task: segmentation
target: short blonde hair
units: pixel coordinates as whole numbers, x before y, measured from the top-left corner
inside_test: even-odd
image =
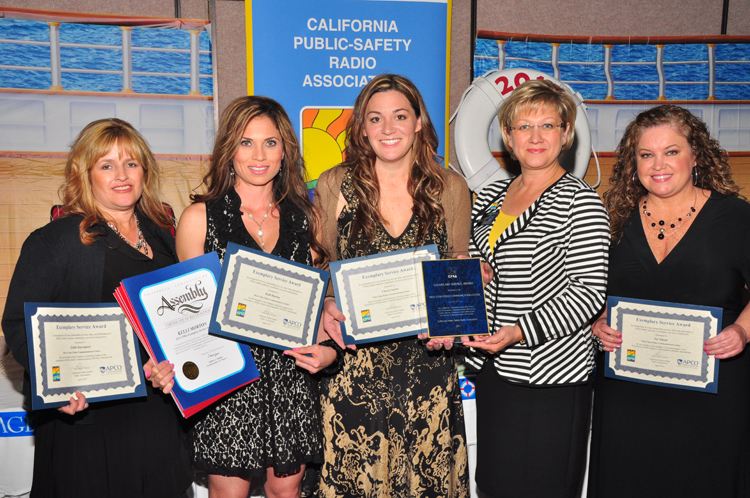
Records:
[[[568,92],[551,81],[547,80],[529,80],[518,86],[504,102],[498,114],[504,145],[515,160],[515,155],[508,142],[508,134],[510,133],[511,123],[515,121],[521,113],[532,112],[545,108],[554,112],[561,118],[563,123],[569,125],[565,143],[562,148],[561,153],[572,146],[575,136],[575,123],[577,112],[576,102]]]
[[[66,215],[82,215],[84,219],[80,225],[80,237],[83,243],[90,245],[95,242],[95,234],[89,233],[88,229],[101,220],[107,220],[106,215],[99,208],[94,197],[89,173],[98,160],[109,152],[117,143],[121,151],[136,159],[143,169],[143,193],[136,205],[137,209],[163,229],[169,229],[174,221],[168,216],[160,198],[160,175],[159,166],[146,141],[137,130],[124,120],[110,118],[90,122],[79,134],[71,146],[66,165],[64,182],[60,189],[60,195],[63,200],[63,210]]]

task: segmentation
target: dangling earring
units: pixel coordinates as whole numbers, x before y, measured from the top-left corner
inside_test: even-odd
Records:
[[[692,176],[693,184],[694,186],[698,186],[699,181],[697,169],[697,166],[694,166],[692,170]]]
[[[234,183],[235,181],[236,176],[234,167],[233,162],[230,162],[229,168],[229,174],[231,182]]]

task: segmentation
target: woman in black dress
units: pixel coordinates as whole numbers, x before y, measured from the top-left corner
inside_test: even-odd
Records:
[[[24,243],[10,286],[2,323],[3,331],[17,361],[29,371],[24,314],[24,302],[85,303],[115,302],[113,292],[123,279],[169,266],[177,261],[173,237],[169,232],[172,222],[159,199],[159,172],[158,165],[146,142],[132,126],[118,119],[104,119],[86,125],[72,146],[65,169],[65,181],[60,190],[63,198],[65,216],[33,232]],[[35,497],[182,497],[192,481],[192,473],[175,404],[168,396],[147,386],[147,397],[87,404],[86,393],[77,392],[67,406],[35,412],[35,451],[34,474],[31,496]],[[149,359],[143,367],[147,377],[155,367]],[[149,357],[141,345],[141,357],[144,361]],[[28,376],[25,383],[27,399],[30,394]]]
[[[251,96],[234,100],[223,114],[212,157],[210,169],[204,180],[208,192],[191,197],[196,202],[187,208],[180,219],[177,237],[177,252],[182,261],[216,250],[222,260],[229,241],[308,265],[325,263],[325,253],[314,237],[318,223],[304,181],[304,168],[297,139],[288,116],[278,103],[265,97]],[[271,498],[300,496],[305,468],[310,463],[322,463],[321,433],[317,389],[310,375],[296,366],[316,373],[336,360],[337,350],[321,345],[284,352],[251,344],[251,350],[261,378],[238,390],[213,406],[200,416],[190,434],[190,449],[195,467],[209,472],[209,492],[211,497],[247,497],[251,478],[266,477],[265,494]]]
[[[710,136],[705,124],[686,109],[666,104],[641,112],[626,130],[617,150],[618,158],[610,181],[613,187],[603,196],[612,221],[612,243],[608,291],[611,296],[719,307],[723,308],[722,332],[705,342],[704,352],[720,360],[717,394],[604,378],[602,357],[598,363],[594,402],[594,419],[588,496],[592,498],[689,496],[750,497],[750,358],[745,349],[750,328],[750,308],[743,306],[743,289],[750,281],[750,204],[739,197],[739,189],[733,182],[725,151]],[[600,350],[615,351],[622,343],[622,333],[607,326],[606,314],[593,325],[595,338],[600,340]]]

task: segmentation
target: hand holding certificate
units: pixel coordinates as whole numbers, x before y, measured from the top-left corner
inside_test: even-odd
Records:
[[[89,402],[112,400],[146,395],[139,351],[133,331],[121,309],[116,304],[88,304],[26,303],[25,308],[32,388],[32,410],[66,406],[77,391],[83,393]]]
[[[331,262],[330,267],[338,307],[348,319],[345,326],[342,322],[342,333],[346,344],[386,340],[416,335],[427,330],[424,287],[421,262],[427,260],[435,260],[440,258],[435,244],[414,249],[407,249],[363,257]]]
[[[328,282],[328,272],[251,249],[230,242],[227,246],[216,303],[210,321],[209,329],[212,334],[283,350],[315,345],[320,314]]]
[[[719,362],[703,350],[705,341],[714,336],[721,330],[722,310],[718,308],[609,297],[608,302],[608,325],[622,334],[622,345],[613,353],[606,352],[604,376],[645,383],[717,393]]]
[[[210,253],[159,270],[124,280],[116,293],[116,297],[152,358],[157,363],[166,359],[175,365],[175,384],[171,392],[184,416],[188,417],[240,387],[258,378],[258,373],[248,346],[208,335],[208,323],[216,294],[216,281],[221,267],[216,253]]]

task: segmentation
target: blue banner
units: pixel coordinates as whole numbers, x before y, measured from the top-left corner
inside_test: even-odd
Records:
[[[440,140],[439,154],[444,157],[447,116],[447,96],[448,38],[450,5],[449,1],[385,0],[331,0],[324,2],[301,0],[274,1],[270,0],[248,0],[246,4],[248,87],[249,94],[265,95],[278,100],[286,109],[301,140],[310,180],[316,180],[321,172],[341,162],[344,145],[343,131],[355,98],[371,78],[382,73],[398,73],[410,78],[422,93]]]
[[[23,411],[14,411],[4,412],[0,411],[0,438],[9,437],[26,437],[33,436],[33,429],[28,425],[27,418],[27,412]]]

